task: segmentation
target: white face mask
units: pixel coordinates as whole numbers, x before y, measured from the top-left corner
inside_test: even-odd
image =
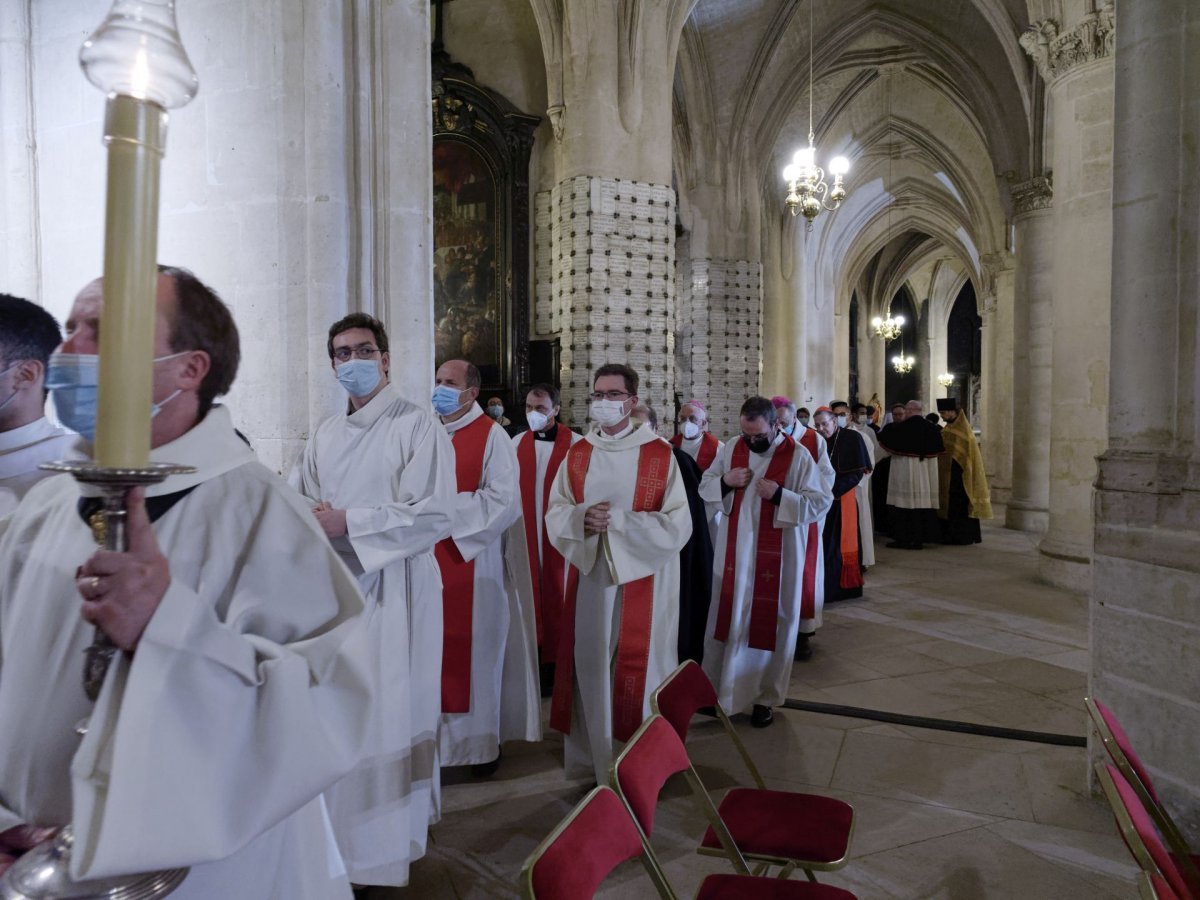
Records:
[[[595,400],[590,403],[589,410],[590,418],[602,427],[613,427],[620,423],[628,414],[625,408],[625,401],[607,400]]]
[[[869,421],[869,416],[865,414],[857,416],[857,423],[862,426],[866,426]]]
[[[685,421],[681,426],[681,433],[684,439],[689,440],[693,440],[699,437],[701,432],[700,426],[693,422],[689,421]]]
[[[551,420],[549,416],[537,410],[526,411],[526,418],[528,426],[532,431],[541,432],[546,429]]]
[[[847,415],[837,415],[836,419],[838,427],[844,428],[847,424]]]

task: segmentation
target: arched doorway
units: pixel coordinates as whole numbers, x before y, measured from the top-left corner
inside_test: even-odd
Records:
[[[919,363],[909,372],[905,374],[897,373],[892,360],[899,355],[917,357],[917,319],[916,308],[908,287],[904,286],[895,295],[890,306],[891,317],[903,316],[904,322],[901,328],[901,336],[887,344],[885,377],[886,401],[889,405],[899,402],[903,403],[920,397],[920,367]]]
[[[976,297],[973,285],[969,280],[960,291],[952,307],[948,323],[947,346],[947,355],[949,370],[955,377],[954,383],[946,394],[955,397],[972,422],[978,419],[982,354],[981,339],[982,320],[976,310]]]

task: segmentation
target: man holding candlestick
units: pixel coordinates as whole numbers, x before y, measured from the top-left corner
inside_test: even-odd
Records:
[[[363,763],[325,794],[335,833],[352,881],[364,885],[406,885],[410,862],[425,854],[428,826],[438,819],[440,808],[440,764],[438,754],[439,691],[442,650],[442,583],[433,547],[450,533],[455,492],[453,449],[439,422],[424,408],[404,398],[388,378],[391,362],[387,332],[376,318],[354,312],[330,326],[327,347],[331,370],[348,395],[346,407],[317,427],[290,481],[313,505],[313,514],[367,597],[371,661],[379,686],[373,717],[371,743]]]
[[[361,593],[302,500],[259,462],[234,430],[228,409],[212,402],[230,389],[239,362],[238,333],[228,310],[212,292],[187,271],[166,268],[158,275],[152,395],[151,461],[190,465],[196,470],[129,494],[126,552],[96,551],[94,505],[69,475],[39,483],[9,521],[0,546],[0,834],[20,825],[59,827],[73,821],[72,875],[87,879],[190,866],[173,899],[236,900],[349,898],[349,879],[334,870],[319,794],[354,767],[368,735],[374,700]],[[76,300],[61,353],[75,355],[58,384],[85,427],[103,296],[95,281]],[[81,690],[79,668],[96,625],[119,647],[94,707]],[[74,726],[91,717],[81,744]]]

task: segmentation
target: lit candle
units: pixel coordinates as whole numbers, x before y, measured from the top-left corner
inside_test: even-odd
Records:
[[[184,105],[194,96],[199,84],[178,36],[173,0],[116,0],[104,22],[81,48],[80,59],[85,75],[108,95],[104,132],[108,155],[103,284],[104,304],[100,324],[100,357],[95,459],[102,467],[139,468],[149,463],[153,371],[158,217],[161,161],[164,153],[168,108]]]

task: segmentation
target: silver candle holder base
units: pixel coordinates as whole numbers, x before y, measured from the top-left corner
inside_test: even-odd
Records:
[[[0,878],[0,900],[157,900],[168,895],[182,883],[188,872],[186,868],[78,882],[70,876],[70,861],[74,840],[72,825],[67,825],[52,839],[23,854]],[[144,467],[126,468],[104,467],[88,460],[69,460],[43,464],[42,469],[73,475],[80,483],[98,489],[102,506],[91,525],[105,549],[122,553],[127,547],[125,496],[133,488],[160,483],[171,475],[192,473],[194,467],[169,464],[151,464]],[[110,664],[118,649],[107,636],[97,628],[94,643],[85,650],[84,691],[93,703],[98,697]],[[80,735],[86,733],[86,722],[76,728]]]

